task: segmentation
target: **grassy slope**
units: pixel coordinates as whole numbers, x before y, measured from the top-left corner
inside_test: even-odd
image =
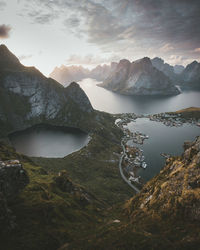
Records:
[[[0,147],[0,157],[2,160],[13,159],[20,159],[30,178],[30,182],[17,198],[9,204],[10,207],[16,217],[17,228],[11,234],[7,233],[1,237],[1,245],[2,249],[56,249],[67,241],[74,241],[78,237],[83,236],[85,232],[92,233],[95,226],[101,219],[103,215],[102,209],[106,206],[103,202],[90,195],[91,199],[90,203],[85,202],[84,198],[84,194],[87,193],[85,189],[79,185],[72,183],[73,187],[77,190],[72,192],[68,191],[63,191],[56,182],[57,174],[48,174],[45,170],[31,162],[28,158],[16,153],[12,148],[1,144]],[[67,184],[70,180],[68,177],[66,177]]]
[[[114,125],[112,116],[104,114],[100,125],[92,135],[92,139],[88,146],[62,159],[56,159],[34,158],[34,162],[27,157],[16,153],[13,148],[5,145],[0,147],[0,158],[4,160],[9,159],[20,159],[30,178],[30,182],[21,194],[10,205],[11,209],[16,217],[18,228],[11,234],[7,234],[2,238],[1,245],[6,249],[53,249],[57,249],[61,244],[73,242],[80,238],[85,238],[97,231],[100,226],[115,218],[116,211],[111,212],[110,206],[119,202],[123,202],[132,196],[133,192],[121,178],[118,169],[118,161],[119,157],[113,154],[113,152],[120,152],[119,142],[121,137],[121,131]],[[92,203],[83,205],[82,196],[80,190],[74,193],[64,192],[55,184],[55,179],[61,170],[66,170],[68,179],[73,180],[74,186],[81,187],[81,190],[88,190],[92,198]],[[110,159],[115,159],[117,162],[109,162]]]
[[[192,107],[188,108],[176,111],[177,112],[172,112],[176,114],[181,114],[182,117],[187,119],[188,118],[200,119],[200,108],[198,107]]]
[[[99,198],[103,200],[107,203],[112,205],[117,202],[121,202],[129,198],[134,192],[122,179],[120,175],[118,166],[119,156],[115,153],[121,153],[121,148],[119,142],[121,135],[120,130],[111,128],[110,131],[104,128],[97,131],[92,135],[92,139],[88,145],[79,151],[69,155],[67,157],[58,159],[52,158],[32,158],[34,162],[41,165],[45,169],[54,173],[56,173],[63,169],[67,171],[71,179],[80,184],[93,193]],[[117,133],[112,139],[111,134],[111,130]],[[108,123],[106,126],[108,127]]]
[[[198,249],[200,242],[200,226],[199,222],[200,218],[199,214],[200,200],[200,190],[199,181],[200,175],[199,151],[198,147],[192,147],[184,156],[171,158],[162,171],[145,185],[141,193],[129,200],[122,209],[121,213],[117,214],[121,222],[116,224],[112,223],[100,227],[97,234],[90,236],[90,242],[89,246],[85,243],[85,239],[70,245],[67,249],[77,249],[81,246],[84,246],[80,249],[165,249]]]

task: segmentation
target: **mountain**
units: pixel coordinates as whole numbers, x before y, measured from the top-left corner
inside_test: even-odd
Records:
[[[87,96],[77,83],[71,83],[69,87],[64,88],[61,84],[50,78],[46,78],[43,74],[33,67],[24,67],[15,56],[7,49],[5,45],[1,45],[0,48],[0,123],[1,128],[0,136],[4,135],[5,136],[12,131],[21,130],[35,124],[42,123],[48,123],[66,126],[76,127],[87,131],[90,126],[88,127],[89,120],[93,122],[95,121],[94,116],[94,111]]]
[[[156,57],[152,59],[151,58],[152,65],[160,71],[161,71],[173,81],[176,79],[176,76],[174,72],[174,67],[164,62],[164,60],[160,58]]]
[[[88,77],[90,73],[90,71],[89,70],[84,68],[81,66],[66,66],[62,65],[61,67],[56,67],[52,72],[50,75],[50,77],[54,79],[64,85],[68,85],[72,82],[75,81],[79,81],[83,79]]]
[[[112,61],[110,65],[103,64],[105,65],[99,65],[95,68],[90,71],[89,77],[92,78],[93,78],[99,81],[103,81],[116,69],[117,65],[117,63]]]
[[[97,67],[93,68],[95,69],[89,70],[81,66],[66,66],[62,65],[61,67],[56,67],[50,75],[50,77],[51,77],[65,86],[67,86],[70,82],[75,81],[79,81],[86,78],[92,78],[97,80],[98,81],[102,81],[106,79],[109,75],[109,74],[115,70],[117,63],[113,62],[109,65],[105,65],[107,64],[95,66]]]
[[[118,64],[115,70],[103,83],[98,85],[100,86],[119,93],[129,95],[175,95],[181,92],[174,86],[170,80],[164,73],[153,67],[151,60],[146,57],[145,58],[135,61],[131,63],[131,62],[125,59],[121,60]]]
[[[186,66],[186,67],[180,75],[180,76],[182,80],[181,84],[185,87],[190,88],[199,88],[200,86],[200,63],[196,61],[193,61],[192,63]]]
[[[184,66],[180,65],[175,65],[174,68],[174,73],[179,75],[180,74],[182,73],[185,68]]]

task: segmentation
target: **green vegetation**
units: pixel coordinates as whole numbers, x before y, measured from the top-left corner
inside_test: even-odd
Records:
[[[200,119],[200,108],[196,107],[192,107],[188,108],[176,111],[177,112],[171,112],[177,114],[181,114],[181,117],[188,119],[188,118],[199,119]]]
[[[93,230],[95,224],[102,220],[102,209],[105,208],[105,204],[89,192],[79,185],[74,184],[69,178],[67,173],[62,171],[60,175],[53,174],[49,174],[42,168],[36,165],[26,157],[18,154],[11,148],[1,143],[0,150],[0,156],[2,160],[13,159],[19,159],[23,164],[24,169],[26,170],[30,179],[30,182],[17,198],[11,202],[10,207],[16,217],[16,222],[17,226],[15,230],[1,237],[1,245],[2,249],[56,249],[67,241],[70,242],[77,237],[83,236],[85,232],[89,232]]]

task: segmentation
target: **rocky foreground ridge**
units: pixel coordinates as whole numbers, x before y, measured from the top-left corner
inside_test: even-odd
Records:
[[[158,68],[153,67],[151,60],[146,57],[145,58],[135,61],[131,63],[131,62],[125,59],[121,60],[118,64],[115,70],[103,83],[98,85],[100,86],[119,93],[129,95],[175,95],[181,93],[178,89],[165,74],[157,69]]]
[[[140,193],[128,201],[123,207],[123,212],[117,214],[113,212],[118,223],[109,222],[100,228],[101,229],[93,235],[87,238],[89,243],[85,245],[86,239],[79,242],[74,243],[63,249],[77,249],[78,245],[83,245],[82,249],[177,249],[198,249],[200,242],[199,231],[200,233],[200,136],[193,142],[185,142],[184,147],[184,153],[180,156],[168,158],[165,166],[158,175],[148,182],[143,188]]]
[[[16,198],[20,191],[22,191],[29,182],[29,179],[27,174],[19,160],[10,160],[4,161],[0,160],[0,235],[4,234],[12,230],[16,227],[15,218],[13,211],[9,209],[9,202],[10,202]]]

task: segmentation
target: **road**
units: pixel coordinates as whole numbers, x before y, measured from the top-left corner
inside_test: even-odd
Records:
[[[139,194],[140,190],[132,184],[130,183],[132,182],[128,181],[123,172],[122,167],[122,163],[123,159],[126,155],[125,148],[123,144],[123,138],[121,141],[121,145],[123,149],[123,153],[121,157],[120,156],[119,164],[119,168],[121,176],[126,183],[133,189],[134,189],[137,194],[138,192]]]

